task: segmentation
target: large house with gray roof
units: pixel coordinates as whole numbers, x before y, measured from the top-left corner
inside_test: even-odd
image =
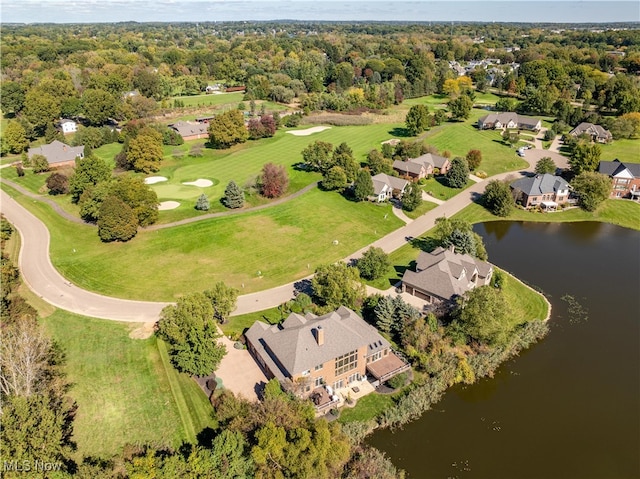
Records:
[[[374,190],[374,194],[370,199],[380,202],[387,200],[393,197],[395,192],[396,196],[400,197],[404,194],[405,190],[409,183],[407,180],[382,173],[380,173],[372,177],[372,179]]]
[[[269,325],[257,320],[245,334],[248,349],[260,365],[268,378],[276,378],[284,385],[295,385],[302,394],[306,395],[317,389],[327,389],[332,392],[365,380],[368,374],[376,381],[383,382],[400,373],[407,370],[411,367],[393,352],[388,341],[372,326],[368,324],[353,311],[345,307],[340,307],[336,311],[320,316],[309,313],[303,315],[292,313],[281,324]]]
[[[612,180],[612,184],[611,197],[616,198],[624,198],[629,197],[633,199],[640,199],[640,164],[634,163],[624,163],[617,160],[611,161],[599,161],[598,172],[609,176]]]
[[[519,179],[511,183],[510,186],[513,192],[517,202],[526,208],[540,206],[546,209],[554,209],[561,204],[567,203],[569,199],[569,184],[561,177],[545,173]]]
[[[425,300],[429,304],[452,300],[457,297],[476,287],[489,284],[493,273],[493,267],[490,263],[482,261],[467,254],[454,253],[453,248],[449,249],[438,247],[432,253],[421,252],[416,262],[416,271],[406,270],[402,279],[402,291]]]
[[[518,114],[514,112],[504,112],[502,113],[493,113],[479,118],[477,125],[479,129],[522,129],[534,131],[540,130],[541,126],[541,120],[534,118]]]
[[[450,166],[450,163],[448,158],[433,154],[428,153],[415,158],[411,158],[406,161],[395,160],[392,168],[402,175],[414,179],[420,179],[428,176],[434,174],[436,169],[438,170],[439,174],[446,174]]]
[[[590,123],[586,122],[582,122],[568,133],[574,137],[578,137],[582,135],[586,135],[590,137],[591,141],[602,143],[606,143],[610,142],[613,138],[611,133],[600,125]]]
[[[28,156],[30,159],[35,155],[41,155],[46,158],[50,168],[55,168],[69,166],[73,167],[75,164],[76,158],[84,158],[84,146],[69,146],[55,139],[52,143],[28,149]]]

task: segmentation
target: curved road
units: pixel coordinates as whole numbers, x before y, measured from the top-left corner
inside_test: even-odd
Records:
[[[49,254],[50,234],[44,223],[19,204],[4,191],[0,191],[0,209],[7,219],[14,224],[22,238],[22,242],[18,264],[25,282],[38,296],[55,306],[78,314],[110,320],[137,322],[154,322],[158,320],[160,311],[169,303],[135,301],[109,297],[84,290],[71,283],[59,274],[50,261]],[[437,218],[444,216],[450,217],[468,205],[482,193],[489,180],[515,177],[531,172],[537,158],[544,156],[547,151],[528,150],[526,159],[529,163],[529,169],[519,172],[509,172],[497,175],[473,185],[441,205],[415,220],[347,257],[344,262],[359,258],[370,246],[381,247],[387,254],[406,244],[409,239],[419,236],[433,227]],[[298,281],[267,290],[240,296],[236,310],[233,315],[259,311],[277,306],[292,298]]]

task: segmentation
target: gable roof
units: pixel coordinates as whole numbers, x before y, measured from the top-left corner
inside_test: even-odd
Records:
[[[404,179],[388,175],[383,173],[380,173],[372,177],[374,188],[374,194],[378,195],[385,190],[385,185],[388,188],[403,191],[406,186],[408,185],[408,181],[404,180]]]
[[[304,316],[293,313],[281,324],[270,326],[257,320],[245,334],[246,337],[269,366],[271,370],[278,379],[290,378],[316,366],[363,347],[367,347],[367,356],[390,346],[389,342],[380,335],[374,327],[368,324],[353,311],[345,307],[340,307],[335,311],[318,317],[308,314]],[[316,339],[317,331],[320,325],[324,333],[324,341],[321,346]]]
[[[572,130],[568,133],[574,136],[578,136],[584,133],[601,138],[611,138],[612,134],[607,130],[600,125],[590,123],[586,122],[582,122]]]
[[[84,158],[84,146],[77,146],[73,147],[63,143],[58,140],[54,140],[52,143],[38,147],[30,148],[28,151],[28,156],[31,157],[37,154],[45,156],[49,164],[53,164],[72,161],[79,157]]]
[[[182,137],[184,137],[201,134],[208,134],[208,125],[200,122],[195,123],[182,121],[179,121],[168,126],[178,132]]]
[[[526,126],[531,127],[536,126],[540,123],[539,119],[518,114],[514,112],[503,112],[501,113],[492,113],[483,117],[479,118],[479,122],[483,124],[495,124],[497,121],[504,125],[508,124],[511,121],[520,126]]]
[[[419,175],[422,171],[424,167],[422,163],[415,162],[410,160],[406,161],[396,160],[393,163],[393,168],[403,173],[408,174]]]
[[[629,171],[632,176],[636,178],[640,178],[640,164],[634,163],[623,163],[617,159],[613,161],[599,161],[598,172],[610,176],[617,176],[625,170]]]
[[[557,193],[560,190],[566,190],[569,188],[569,184],[563,179],[557,176],[545,173],[546,174],[538,175],[531,177],[522,178],[511,183],[511,187],[514,189],[519,189],[528,196],[534,196]]]
[[[436,168],[441,168],[449,161],[448,158],[430,153],[425,154],[413,159],[409,159],[410,162],[413,162],[425,164],[429,164]]]
[[[467,254],[460,254],[440,247],[429,253],[421,252],[416,262],[416,271],[406,270],[402,279],[403,283],[416,287],[433,295],[445,299],[449,299],[455,295],[462,295],[474,286],[469,284],[475,271],[480,278],[487,278],[493,269],[491,264],[473,257]]]

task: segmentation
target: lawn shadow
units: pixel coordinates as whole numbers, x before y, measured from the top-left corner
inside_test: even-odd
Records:
[[[296,294],[304,293],[310,296],[314,295],[313,294],[313,290],[311,280],[307,279],[302,279],[302,280],[295,282],[294,285],[295,294],[298,295]]]
[[[414,238],[409,241],[409,243],[413,247],[422,251],[429,252],[436,248],[438,246],[437,242],[434,238],[428,237],[417,237],[419,238]]]
[[[410,137],[413,135],[410,135],[407,129],[402,127],[396,127],[394,128],[388,132],[389,134],[395,137]]]

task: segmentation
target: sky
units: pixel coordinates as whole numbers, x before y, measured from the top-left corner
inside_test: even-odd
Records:
[[[0,0],[0,23],[96,23],[129,21],[146,22],[192,22],[273,20],[378,21],[443,21],[592,23],[640,21],[640,1],[574,0],[539,1],[523,0],[497,1],[493,0],[455,0],[443,1],[421,0],[406,1],[378,0],[325,0],[319,1],[297,0],[48,0]]]

